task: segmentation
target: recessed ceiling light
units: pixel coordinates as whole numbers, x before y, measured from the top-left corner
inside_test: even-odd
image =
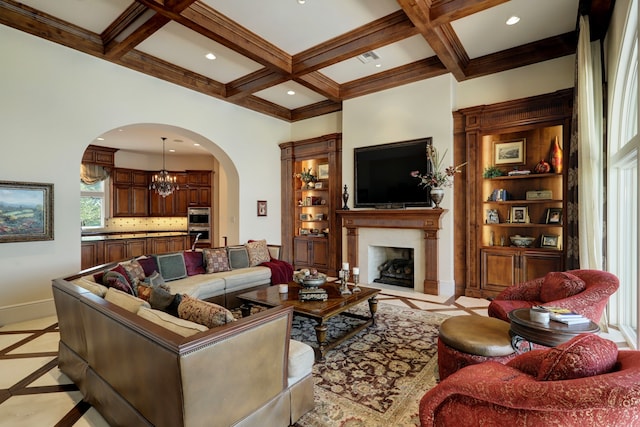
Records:
[[[374,66],[377,68],[383,67],[382,66],[382,64],[379,63]]]
[[[291,95],[295,95],[295,91],[291,90],[290,90],[286,92],[288,93],[286,94]]]
[[[206,54],[205,57],[210,60],[215,60],[216,58],[215,54],[214,54],[210,52]]]
[[[97,140],[99,141],[103,141],[106,140],[102,137],[98,137]]]
[[[168,151],[173,153],[177,150],[174,149],[169,149]]]
[[[297,0],[297,3],[303,5],[301,4],[305,4],[305,0]]]
[[[194,143],[193,145],[197,147],[201,146],[200,145],[199,143]]]
[[[514,15],[507,19],[506,24],[509,25],[513,25],[517,24],[520,20],[520,18],[519,17]]]

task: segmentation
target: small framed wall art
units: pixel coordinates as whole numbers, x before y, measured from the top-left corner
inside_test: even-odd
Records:
[[[54,239],[53,211],[54,207],[54,185],[46,183],[14,182],[9,181],[0,181],[0,243],[9,242],[42,241]]]
[[[546,248],[559,249],[559,236],[557,235],[541,235],[541,240],[540,247],[542,248]]]
[[[510,217],[510,223],[528,223],[529,221],[528,207],[524,206],[515,206],[511,208]]]
[[[520,165],[525,164],[526,158],[526,139],[522,139],[507,141],[493,141],[494,159],[494,165]]]
[[[267,201],[259,200],[257,202],[257,216],[267,216]]]
[[[318,166],[318,179],[328,179],[329,177],[329,165],[327,164],[321,164],[319,165]]]
[[[546,223],[549,224],[562,224],[562,208],[549,208],[547,211],[546,219]]]

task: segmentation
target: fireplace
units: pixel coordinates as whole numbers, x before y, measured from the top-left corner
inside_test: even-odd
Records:
[[[413,248],[408,248],[386,247],[375,246],[370,248],[369,255],[368,264],[377,265],[378,275],[372,282],[411,288],[414,289],[414,265]]]
[[[377,267],[382,263],[369,262],[372,247],[381,246],[413,249],[414,262],[413,269],[413,287],[415,291],[433,295],[439,295],[438,269],[438,231],[441,227],[440,222],[441,215],[446,211],[442,209],[434,209],[343,210],[337,212],[342,219],[342,224],[346,231],[346,254],[343,254],[343,260],[349,262],[351,266],[359,266],[361,283],[372,283],[374,278],[378,277]]]

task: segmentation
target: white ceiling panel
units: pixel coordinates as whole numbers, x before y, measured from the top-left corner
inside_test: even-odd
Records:
[[[271,102],[289,109],[295,109],[326,100],[326,98],[300,84],[293,81],[288,81],[261,91],[255,93],[254,95]],[[289,95],[287,92],[291,90],[294,91],[296,95]]]
[[[44,12],[55,17],[98,34],[102,33],[132,2],[131,0],[20,0],[21,3]]]
[[[512,0],[508,2],[476,14],[452,22],[452,25],[468,55],[472,59],[539,40],[573,31],[576,25],[576,12],[579,0]],[[509,26],[504,23],[512,15],[520,16],[521,20],[515,25]]]
[[[356,57],[325,68],[319,71],[328,77],[341,84],[391,69],[434,56],[435,54],[422,35],[416,35],[396,43],[373,50],[379,59],[364,63]]]
[[[295,0],[201,0],[206,4],[293,56],[305,50],[397,11],[401,8],[395,0],[308,0],[302,5]]]
[[[175,22],[170,22],[136,47],[136,49],[164,60],[175,65],[188,69],[222,83],[227,83],[245,75],[263,68],[260,64],[239,54],[232,50],[189,29]],[[208,53],[212,53],[216,56],[216,60],[209,60],[204,56]]]

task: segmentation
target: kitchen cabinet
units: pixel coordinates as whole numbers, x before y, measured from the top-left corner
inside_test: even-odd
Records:
[[[81,247],[81,271],[104,263],[104,258],[103,254],[104,246],[102,241],[93,241],[89,242],[82,242]]]
[[[341,134],[331,134],[320,137],[280,144],[281,152],[282,224],[282,240],[283,246],[282,259],[292,263],[296,269],[305,268],[315,268],[324,273],[335,276],[341,265],[341,246],[342,232],[336,212],[341,206]],[[304,173],[309,171],[314,178],[310,181],[304,182],[301,178]]]
[[[148,247],[148,253],[157,254],[174,252],[183,251],[187,249],[188,245],[188,236],[172,236],[170,237],[156,237],[147,239]]]
[[[115,153],[117,149],[92,145],[89,145],[83,154],[82,163],[91,164],[96,164],[101,166],[110,167],[114,167],[114,159]]]
[[[117,262],[137,257],[145,254],[147,247],[145,239],[123,239],[121,240],[108,240],[104,242],[104,263]]]
[[[464,253],[457,254],[456,271],[456,295],[462,286],[465,295],[473,297],[493,297],[509,286],[544,275],[551,271],[563,271],[566,242],[566,222],[561,219],[567,211],[566,191],[567,185],[567,168],[561,160],[557,167],[552,167],[552,148],[558,145],[568,154],[573,103],[573,91],[569,89],[549,94],[460,110],[454,113],[454,136],[455,158],[467,161],[465,172],[455,184],[456,212],[467,212],[464,221],[456,215],[455,245],[464,249]],[[510,238],[518,235],[531,238],[532,242],[525,246],[515,246]],[[496,174],[489,174],[491,168]]]
[[[148,216],[149,210],[149,197],[147,175],[146,171],[135,170],[131,169],[115,168],[112,174],[112,216],[117,217],[143,217]]]
[[[212,171],[208,170],[187,170],[188,194],[188,200],[187,202],[189,207],[211,207],[211,192],[212,190],[211,185]]]
[[[188,201],[187,203],[188,195],[187,174],[183,172],[169,172],[176,177],[176,181],[179,188],[180,189],[165,197],[163,197],[154,191],[149,191],[149,216],[187,216]],[[156,172],[149,172],[149,177],[153,176]]]

